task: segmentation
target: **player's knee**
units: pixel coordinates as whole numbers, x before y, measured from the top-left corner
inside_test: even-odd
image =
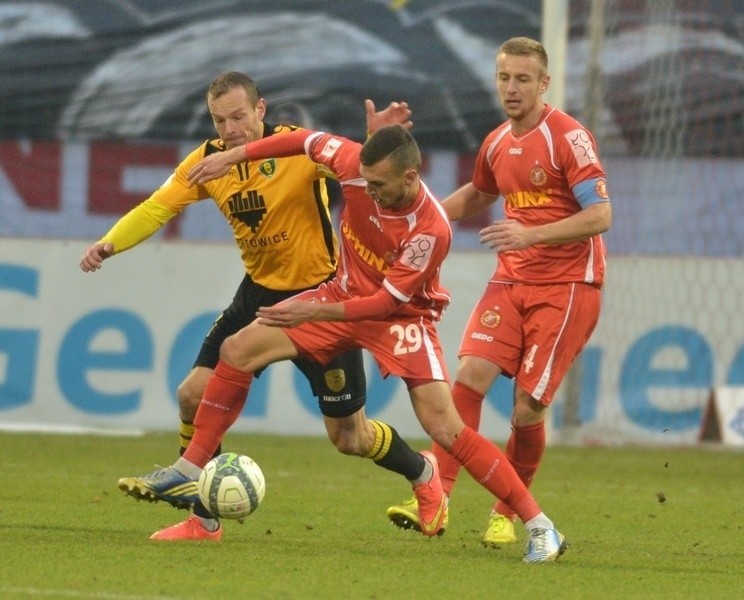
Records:
[[[192,421],[196,413],[201,397],[201,390],[197,391],[191,382],[185,380],[177,387],[177,396],[179,407],[179,413],[182,420],[187,421]]]
[[[474,360],[469,357],[463,357],[458,366],[456,377],[456,381],[466,386],[471,389],[485,393],[491,386],[495,378],[500,372],[497,366],[482,359]]]
[[[239,357],[239,346],[234,336],[230,336],[223,341],[220,347],[220,360],[232,365],[237,365]]]
[[[456,438],[458,432],[451,430],[437,427],[428,432],[431,439],[440,446],[447,451],[449,451]]]
[[[544,420],[546,413],[546,406],[532,396],[527,392],[518,388],[515,394],[515,400],[512,417],[512,424],[518,427],[529,426],[540,422]]]
[[[446,450],[450,449],[456,438],[463,429],[464,423],[452,407],[452,410],[445,410],[432,413],[424,413],[419,415],[419,419],[423,429],[432,440],[441,446]]]
[[[545,409],[537,411],[538,410],[519,408],[515,407],[511,421],[512,426],[517,427],[525,427],[537,424],[545,420]]]

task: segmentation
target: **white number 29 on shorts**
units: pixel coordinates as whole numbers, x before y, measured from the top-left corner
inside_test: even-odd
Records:
[[[413,324],[409,324],[404,327],[397,324],[390,327],[390,333],[397,338],[394,349],[394,354],[399,355],[409,353],[414,353],[420,349],[422,345],[422,334],[419,326]]]

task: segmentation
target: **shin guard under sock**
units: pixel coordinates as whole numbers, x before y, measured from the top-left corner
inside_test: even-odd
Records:
[[[543,456],[546,443],[545,425],[543,420],[534,424],[522,427],[513,426],[511,434],[506,446],[506,455],[523,483],[529,488]],[[500,502],[495,505],[493,510],[510,518],[514,517],[514,512],[504,502]]]
[[[479,429],[484,395],[461,383],[455,382],[452,388],[452,394],[455,407],[461,418],[466,426],[476,431]],[[432,450],[438,461],[440,473],[444,494],[449,497],[456,480],[460,467],[460,463],[440,446],[434,442]]]
[[[239,418],[254,374],[241,371],[220,361],[208,381],[194,420],[195,430],[190,444],[184,453],[183,458],[200,467],[204,466],[213,456],[228,429]]]
[[[382,421],[370,420],[375,430],[375,440],[372,451],[366,457],[371,458],[376,464],[384,468],[402,475],[411,482],[421,475],[425,465],[422,455],[412,450],[394,428]]]
[[[485,487],[495,496],[511,506],[520,518],[524,522],[538,515],[541,511],[537,503],[524,485],[504,454],[497,446],[470,428],[466,427],[460,432],[451,449],[452,454],[478,482]]]

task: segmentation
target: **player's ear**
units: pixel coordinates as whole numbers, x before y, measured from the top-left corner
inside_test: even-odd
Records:
[[[266,102],[264,98],[260,98],[257,103],[255,108],[257,116],[258,116],[259,120],[263,120],[266,112]]]
[[[540,94],[544,94],[547,90],[549,86],[550,78],[548,74],[544,75],[540,83],[539,88],[539,92]]]

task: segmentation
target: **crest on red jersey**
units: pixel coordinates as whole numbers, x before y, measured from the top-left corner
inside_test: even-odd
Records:
[[[488,309],[483,312],[480,318],[480,322],[484,327],[491,328],[496,328],[500,323],[501,319],[501,315],[495,310]]]
[[[547,181],[547,174],[541,166],[537,165],[531,169],[530,174],[530,180],[534,185],[539,186],[544,185]]]

